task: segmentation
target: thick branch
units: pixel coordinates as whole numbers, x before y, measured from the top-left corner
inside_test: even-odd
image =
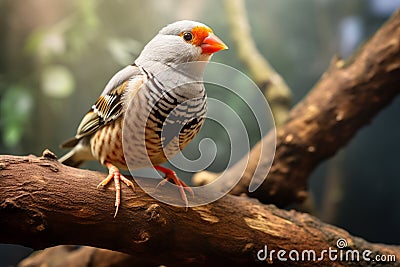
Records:
[[[332,156],[341,148],[346,145],[359,129],[368,124],[376,114],[389,104],[400,91],[400,11],[398,11],[348,63],[336,59],[330,68],[303,101],[298,104],[290,113],[288,121],[277,129],[276,152],[274,159],[268,158],[260,158],[260,153],[262,146],[274,141],[271,133],[264,137],[251,151],[249,163],[241,180],[230,193],[238,195],[245,193],[257,198],[265,203],[273,203],[281,207],[294,202],[300,202],[307,197],[307,180],[311,172],[324,160]],[[257,191],[249,194],[248,187],[256,168],[259,168],[261,175],[266,175],[269,163],[274,160],[267,178]],[[218,174],[202,172],[196,175],[193,180],[195,184],[203,184],[208,183],[216,178]],[[225,173],[229,178],[246,164],[246,157]],[[260,180],[264,177],[256,177]]]
[[[400,247],[371,244],[359,238],[350,236],[346,231],[323,223],[309,215],[290,211],[279,210],[274,206],[265,206],[256,201],[245,197],[227,196],[214,203],[186,210],[160,203],[150,197],[137,187],[135,194],[129,190],[123,190],[122,206],[117,217],[113,218],[114,189],[111,187],[105,190],[96,189],[96,185],[105,175],[101,173],[73,168],[62,165],[53,159],[33,157],[0,156],[0,242],[20,244],[37,249],[62,244],[77,244],[109,249],[130,254],[138,265],[163,265],[180,266],[184,265],[197,266],[211,264],[230,264],[230,266],[252,266],[260,263],[257,259],[257,252],[268,244],[268,250],[315,250],[318,255],[322,249],[335,248],[337,238],[345,238],[349,245],[348,249],[370,250],[375,254],[392,254],[400,258]],[[304,266],[313,262],[282,262],[284,264]],[[331,266],[332,262],[327,258],[319,262],[319,266]],[[280,263],[274,256],[273,263]]]

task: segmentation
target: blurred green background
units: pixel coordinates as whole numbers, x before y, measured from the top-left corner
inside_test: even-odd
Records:
[[[164,25],[180,19],[198,20],[208,24],[231,49],[214,55],[213,60],[232,66],[246,73],[246,69],[237,58],[235,47],[232,43],[225,9],[222,1],[202,0],[191,1],[175,0],[108,1],[94,0],[81,1],[75,0],[0,0],[0,153],[20,155],[32,154],[39,155],[47,147],[60,156],[64,152],[57,147],[62,141],[74,135],[77,125],[114,73],[126,65],[132,63],[143,47]],[[246,4],[254,38],[261,52],[282,76],[293,91],[293,106],[302,99],[328,67],[331,59],[335,54],[347,58],[381,26],[400,4],[400,0],[313,0],[292,1],[288,0],[247,0]],[[400,186],[399,172],[400,128],[400,99],[397,99],[374,119],[371,125],[361,130],[351,142],[332,159],[321,165],[312,176],[310,183],[316,206],[316,215],[325,221],[344,228],[353,234],[374,242],[400,244],[400,200],[398,193]],[[0,266],[12,266],[29,253],[30,249],[0,244]],[[94,163],[85,166],[105,171],[102,167]],[[224,143],[224,135],[218,134],[216,142]],[[253,137],[252,144],[258,141]]]

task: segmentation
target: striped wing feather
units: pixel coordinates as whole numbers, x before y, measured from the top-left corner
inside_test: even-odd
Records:
[[[114,76],[107,85],[104,91],[90,110],[83,118],[77,130],[75,137],[63,143],[61,147],[67,148],[75,146],[82,138],[92,135],[100,128],[115,120],[121,116],[123,112],[123,101],[124,93],[131,79],[140,74],[140,70],[135,65],[130,65],[123,69]]]

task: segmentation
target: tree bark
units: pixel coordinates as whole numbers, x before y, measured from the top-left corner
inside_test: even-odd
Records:
[[[68,167],[49,157],[48,153],[43,157],[0,156],[0,242],[19,244],[37,249],[63,244],[79,244],[114,250],[132,255],[130,262],[140,266],[156,265],[177,266],[201,266],[208,265],[253,266],[263,264],[257,258],[257,254],[267,246],[268,252],[275,251],[271,258],[267,257],[264,263],[274,263],[280,265],[300,266],[315,265],[314,261],[279,261],[276,254],[278,250],[288,251],[295,249],[301,254],[303,250],[314,250],[318,259],[323,249],[337,249],[336,242],[339,238],[344,238],[348,244],[344,251],[355,250],[371,250],[372,255],[393,255],[400,259],[400,247],[371,244],[336,227],[325,224],[310,215],[291,211],[281,210],[272,205],[263,205],[256,201],[248,198],[228,195],[213,203],[199,207],[186,209],[158,202],[146,194],[137,186],[134,193],[129,189],[123,191],[122,207],[114,220],[114,190],[112,186],[104,190],[96,189],[97,183],[103,179],[105,174],[97,172]],[[316,263],[320,266],[345,265],[353,262],[331,261],[327,256]],[[360,260],[360,266],[367,266],[368,262]],[[156,185],[158,180],[149,179],[149,183]],[[83,263],[83,257],[76,257],[79,262]]]
[[[231,194],[238,195],[244,193],[256,198],[265,203],[273,203],[280,207],[284,207],[290,204],[303,201],[308,195],[307,180],[313,170],[324,160],[332,156],[349,142],[352,137],[364,126],[370,123],[373,117],[391,102],[400,91],[400,11],[397,11],[387,23],[383,25],[353,58],[345,62],[338,59],[334,59],[329,70],[322,77],[309,94],[290,112],[288,121],[281,126],[277,128],[276,152],[274,158],[259,157],[263,146],[270,147],[270,143],[275,141],[273,133],[267,134],[250,152],[250,159],[247,165],[247,155],[224,174],[228,177],[232,176],[240,169],[246,169],[239,183],[232,189]],[[194,184],[198,185],[210,183],[220,175],[204,171],[196,174],[193,179]],[[255,191],[249,194],[248,186],[253,178],[265,182]],[[268,174],[268,168],[273,159],[273,163]],[[223,187],[231,185],[220,185]]]

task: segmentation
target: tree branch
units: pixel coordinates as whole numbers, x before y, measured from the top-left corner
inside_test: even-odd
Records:
[[[147,195],[138,186],[135,193],[124,189],[122,204],[118,216],[113,218],[114,188],[110,187],[105,190],[96,189],[96,184],[104,178],[103,173],[66,167],[53,159],[33,157],[0,156],[0,242],[20,244],[37,249],[62,244],[82,244],[127,253],[133,256],[132,260],[139,265],[180,265],[201,266],[210,263],[234,266],[251,266],[260,264],[256,254],[267,245],[269,251],[283,249],[287,251],[294,250],[315,250],[317,255],[324,249],[335,248],[337,238],[345,238],[349,245],[347,249],[363,250],[368,249],[374,254],[392,254],[400,258],[400,247],[371,244],[340,229],[323,223],[307,214],[281,210],[272,205],[265,206],[246,197],[226,196],[218,201],[204,206],[186,209],[158,202]],[[328,257],[318,262],[319,266],[332,266]],[[304,266],[313,262],[294,262],[289,265]],[[157,181],[149,180],[149,184],[156,186]],[[274,263],[280,263],[274,255],[272,259]]]
[[[282,207],[295,202],[301,202],[308,196],[307,181],[310,174],[322,161],[332,156],[341,148],[347,144],[352,137],[400,93],[400,11],[397,11],[392,17],[364,46],[356,55],[347,62],[335,58],[330,68],[307,96],[290,113],[288,121],[277,129],[276,152],[274,158],[259,158],[262,146],[271,147],[267,144],[274,142],[273,133],[267,134],[250,152],[250,160],[246,167],[247,156],[224,174],[230,177],[245,166],[245,171],[241,180],[230,193],[237,195],[244,193],[256,198],[265,203],[272,203]],[[248,187],[256,169],[259,168],[261,174],[265,175],[272,159],[273,163],[267,177],[259,188],[254,193],[248,193]],[[204,171],[196,174],[193,179],[194,184],[199,185],[209,183],[218,177],[218,174]],[[265,177],[255,177],[260,180]]]
[[[225,8],[226,8],[233,39],[237,48],[239,58],[247,67],[252,78],[260,89],[264,94],[270,105],[276,125],[280,125],[286,121],[290,107],[291,97],[291,92],[287,84],[262,55],[257,48],[251,34],[249,21],[246,12],[245,4],[243,0],[225,0]]]

